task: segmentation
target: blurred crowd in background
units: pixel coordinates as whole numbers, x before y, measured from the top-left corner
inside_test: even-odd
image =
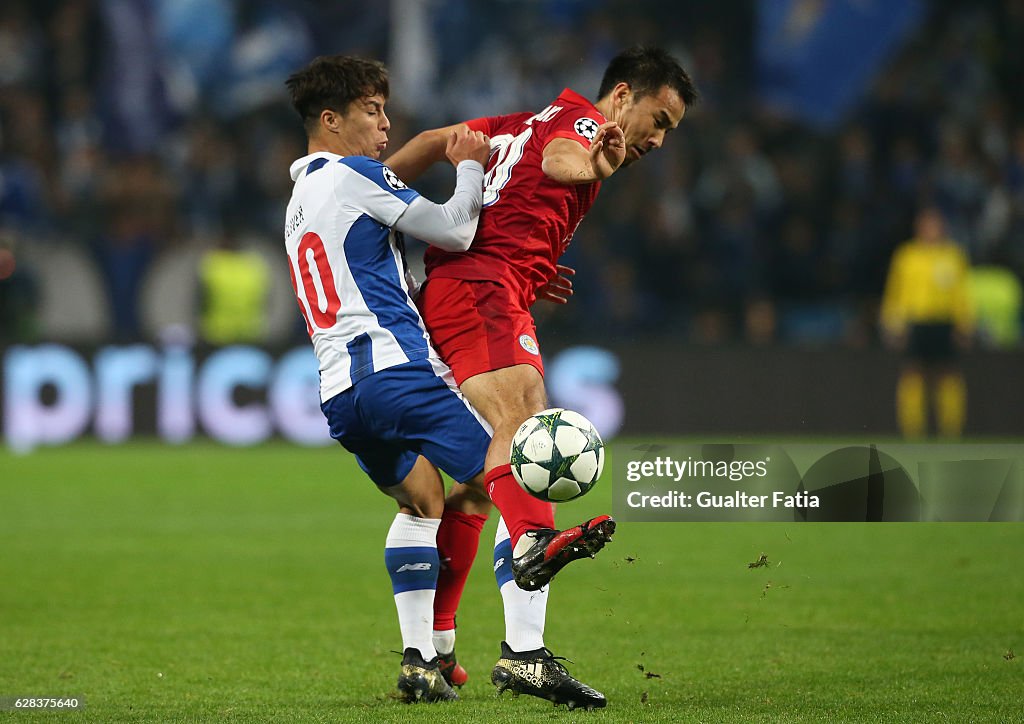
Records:
[[[281,244],[291,162],[306,153],[302,128],[285,95],[284,78],[315,55],[340,52],[381,58],[393,68],[391,152],[422,129],[482,115],[544,108],[565,85],[593,98],[607,61],[625,45],[642,41],[668,46],[691,72],[704,96],[661,150],[608,181],[563,261],[579,270],[573,303],[539,313],[546,342],[670,335],[699,344],[829,343],[867,346],[878,341],[877,308],[892,251],[911,235],[915,210],[928,203],[942,210],[949,232],[979,268],[997,267],[1018,293],[1024,254],[1024,1],[893,1],[907,11],[860,79],[834,76],[849,98],[804,104],[780,102],[779,86],[801,68],[772,65],[782,35],[794,54],[837,5],[887,5],[846,0],[745,0],[738,2],[579,0],[472,2],[468,0],[313,1],[278,0],[5,0],[0,9],[0,342],[65,338],[82,341],[153,339],[170,327],[215,343],[247,338],[278,343],[298,341],[306,334],[290,294]],[[230,289],[233,258],[252,282],[221,315],[249,318],[237,327],[199,322],[220,279]],[[441,168],[415,185],[436,201],[448,198],[453,174]],[[810,56],[804,67],[828,74],[830,65]],[[276,317],[269,296],[284,298]],[[807,110],[833,107],[832,116]]]

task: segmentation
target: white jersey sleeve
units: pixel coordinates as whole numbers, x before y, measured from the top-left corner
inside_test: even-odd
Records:
[[[357,156],[341,157],[338,163],[350,172],[339,171],[334,174],[335,184],[335,199],[341,205],[348,206],[368,215],[388,227],[393,227],[411,203],[420,197],[419,193],[405,185],[389,167],[379,161],[367,157]]]
[[[475,160],[463,160],[457,166],[456,188],[452,196],[445,204],[439,205],[421,197],[413,201],[403,215],[396,221],[395,228],[439,248],[452,252],[466,251],[470,246],[476,233],[482,203],[483,167]]]

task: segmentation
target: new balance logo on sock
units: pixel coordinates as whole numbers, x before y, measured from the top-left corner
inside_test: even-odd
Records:
[[[408,563],[403,565],[394,572],[397,573],[401,573],[411,571],[427,571],[431,570],[431,563],[427,562],[421,562],[419,563]]]

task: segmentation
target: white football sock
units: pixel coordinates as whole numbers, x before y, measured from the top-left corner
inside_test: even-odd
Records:
[[[519,588],[511,574],[512,550],[508,529],[503,519],[499,518],[495,540],[494,557],[495,563],[494,567],[496,579],[503,599],[506,630],[506,642],[513,651],[522,652],[542,648],[549,588],[548,585],[537,591],[527,591]],[[520,538],[520,543],[527,539],[525,535]]]
[[[432,638],[434,647],[438,654],[450,654],[454,649],[456,637],[456,632],[453,628],[452,630],[434,630]]]
[[[385,550],[385,561],[392,584],[404,648],[417,648],[424,660],[428,661],[437,655],[432,641],[433,607],[439,564],[436,542],[436,536],[441,519],[425,519],[399,513],[395,518],[388,532]]]

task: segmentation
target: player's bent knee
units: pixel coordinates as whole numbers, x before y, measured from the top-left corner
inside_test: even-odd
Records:
[[[398,503],[403,513],[424,518],[441,518],[444,506],[444,485],[438,470],[425,458],[419,455],[412,469],[402,482],[396,485],[380,488],[382,492],[394,498]]]
[[[492,424],[496,432],[500,430],[507,432],[513,432],[529,417],[549,407],[542,387],[539,394],[528,394],[512,395],[501,404]]]
[[[457,484],[453,486],[445,500],[445,508],[468,514],[483,515],[489,515],[493,506],[483,486],[483,474],[463,484]]]
[[[522,400],[519,404],[509,405],[503,409],[501,414],[492,426],[496,435],[499,431],[507,433],[514,433],[527,418],[547,408],[546,401],[542,399],[531,401]]]
[[[385,489],[381,490],[394,498],[398,504],[400,512],[417,518],[438,519],[442,516],[445,503],[443,495],[408,495],[403,491]]]
[[[515,365],[474,376],[464,381],[461,386],[462,391],[474,406],[488,421],[494,427],[516,427],[529,416],[547,407],[547,400],[542,377],[536,368],[529,365]]]

